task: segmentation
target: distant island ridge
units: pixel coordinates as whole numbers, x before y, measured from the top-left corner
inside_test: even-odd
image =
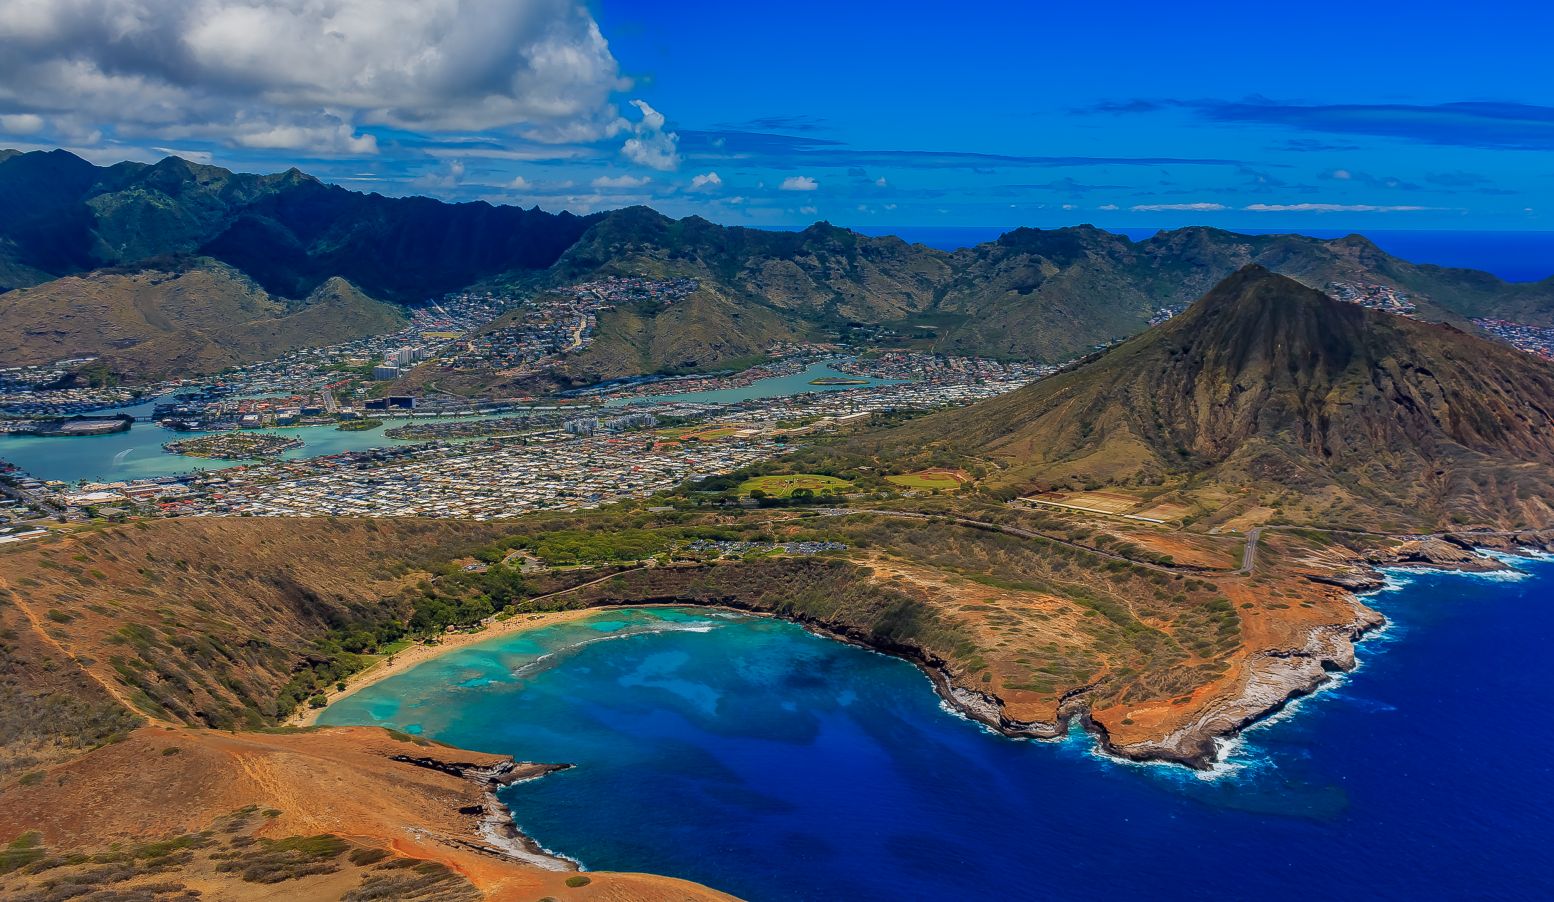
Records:
[[[1327,241],[1356,233],[1365,236],[1386,252],[1414,263],[1483,270],[1509,282],[1535,282],[1554,276],[1554,231],[1541,230],[1513,231],[1402,230],[1359,227],[1324,229],[1269,229],[1229,227],[1227,231],[1249,235],[1296,234]],[[904,225],[896,226],[848,226],[853,230],[872,237],[894,236],[942,251],[955,251],[993,240],[1021,226],[954,226]],[[1174,228],[1100,227],[1139,242]]]

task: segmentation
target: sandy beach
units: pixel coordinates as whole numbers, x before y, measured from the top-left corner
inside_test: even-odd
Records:
[[[580,619],[597,614],[604,609],[595,607],[535,614],[518,614],[505,620],[488,619],[479,631],[449,633],[439,637],[435,644],[420,642],[381,660],[347,679],[345,689],[325,692],[327,703],[331,704],[375,683],[406,671],[424,662],[457,649],[495,638]],[[312,726],[327,707],[322,708],[302,707],[284,722],[290,726]]]

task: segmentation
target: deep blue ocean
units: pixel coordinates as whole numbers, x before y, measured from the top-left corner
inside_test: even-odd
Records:
[[[1331,239],[1357,232],[1366,236],[1388,253],[1411,262],[1478,269],[1492,273],[1508,281],[1538,281],[1554,276],[1554,231],[1507,231],[1381,230],[1359,229],[1335,230],[1288,230],[1229,229],[1244,234],[1273,234],[1294,231],[1317,238]],[[1013,227],[954,227],[918,226],[914,227],[858,227],[857,231],[871,235],[896,235],[906,240],[943,250],[954,250],[993,240]],[[1136,241],[1151,238],[1159,229],[1118,228],[1109,230],[1126,235]]]
[[[818,637],[778,620],[677,609],[614,611],[461,649],[348,697],[325,712],[324,722],[392,725],[466,747],[578,767],[505,791],[519,823],[543,844],[594,869],[648,871],[690,878],[752,900],[1169,899],[1554,899],[1554,718],[1554,563],[1518,561],[1526,575],[1515,580],[1415,572],[1368,601],[1392,623],[1361,645],[1359,670],[1245,734],[1216,775],[1197,775],[1178,767],[1121,764],[1100,756],[1082,734],[1059,742],[1016,741],[992,734],[942,708],[926,677],[905,662]]]

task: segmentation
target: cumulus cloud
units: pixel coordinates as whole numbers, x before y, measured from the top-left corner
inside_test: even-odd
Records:
[[[210,152],[168,147],[154,147],[153,150],[164,156],[176,156],[194,163],[209,164],[213,163],[213,156]],[[362,174],[367,176],[367,180],[373,180],[369,174]]]
[[[723,181],[717,172],[714,171],[694,176],[691,180],[690,187],[693,190],[711,190],[722,186]]]
[[[779,186],[780,190],[805,192],[814,191],[820,187],[817,180],[808,176],[792,176],[784,179]]]
[[[632,100],[631,105],[637,108],[641,114],[641,120],[632,127],[634,136],[626,140],[621,152],[631,161],[650,168],[666,171],[676,169],[680,163],[678,148],[678,134],[665,130],[666,118],[643,100]]]
[[[16,114],[0,115],[0,134],[15,135],[28,135],[35,134],[44,128],[45,123],[42,117],[35,114],[22,113]]]
[[[1205,202],[1189,203],[1145,204],[1135,205],[1130,208],[1132,212],[1203,212],[1222,211],[1228,208],[1224,205],[1219,203]]]
[[[591,183],[592,187],[604,189],[626,189],[639,188],[648,184],[651,180],[646,177],[623,176],[602,176],[594,179]]]
[[[311,151],[347,155],[373,155],[378,151],[376,137],[370,134],[357,134],[351,126],[343,122],[330,125],[277,124],[261,126],[253,130],[239,129],[230,135],[230,141],[238,146],[256,149],[306,149]]]
[[[466,173],[466,166],[461,160],[450,160],[441,170],[427,173],[413,180],[412,184],[420,188],[437,189],[452,189],[462,184]]]
[[[346,154],[371,154],[376,146],[361,127],[381,126],[423,133],[494,130],[538,141],[599,140],[626,127],[610,97],[628,85],[583,0],[0,0],[0,114],[41,116],[110,126],[120,135],[219,140],[247,147],[289,148]]]

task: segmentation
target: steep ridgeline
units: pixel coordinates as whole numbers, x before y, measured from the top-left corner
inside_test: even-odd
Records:
[[[589,228],[546,276],[553,285],[607,273],[695,277],[703,284],[695,308],[623,312],[606,317],[604,343],[575,364],[580,373],[622,375],[610,367],[703,364],[759,351],[769,339],[803,335],[833,336],[849,323],[886,326],[939,352],[1064,361],[1107,342],[1140,332],[1159,308],[1187,304],[1242,266],[1255,262],[1322,290],[1336,283],[1392,288],[1407,295],[1423,317],[1467,326],[1469,317],[1492,316],[1554,325],[1554,279],[1532,284],[1508,284],[1486,273],[1413,264],[1389,256],[1361,236],[1326,241],[1302,236],[1249,236],[1200,227],[1164,232],[1141,242],[1089,226],[1051,230],[1017,229],[992,242],[948,254],[892,237],[872,238],[823,223],[795,233],[718,226],[695,216],[675,221],[640,206],[607,214]],[[677,335],[673,356],[655,353],[667,326]],[[608,335],[612,319],[620,335]]]
[[[1000,398],[928,417],[864,440],[877,452],[903,455],[934,448],[990,457],[1003,468],[993,480],[1022,490],[1064,486],[1177,486],[1187,491],[1280,494],[1283,513],[1292,520],[1333,525],[1442,526],[1457,523],[1541,526],[1554,522],[1547,500],[1554,491],[1554,365],[1445,325],[1425,323],[1337,301],[1254,264],[1235,272],[1180,316],[1067,371]]]
[[[0,155],[0,365],[10,366],[97,355],[118,378],[141,380],[210,373],[231,365],[262,360],[295,348],[325,345],[391,331],[403,323],[403,313],[390,302],[415,302],[496,276],[546,268],[578,238],[589,220],[482,203],[448,204],[425,198],[394,199],[332,187],[295,170],[275,175],[246,175],[170,157],[156,164],[122,163],[104,169],[63,151]]]
[[[1483,315],[1554,326],[1554,281],[1510,285],[1486,273],[1413,264],[1393,258],[1360,236],[1328,241],[1296,236],[1248,236],[1204,228],[1181,229],[1138,242],[1088,226],[1051,230],[1017,229],[992,242],[948,254],[892,237],[872,238],[821,222],[797,233],[719,226],[697,217],[674,221],[642,206],[584,217],[508,207],[355,193],[292,170],[268,176],[240,174],[175,158],[99,168],[64,151],[0,154],[0,292],[109,268],[168,268],[164,258],[200,257],[230,266],[275,298],[306,299],[330,279],[342,278],[370,298],[409,303],[479,283],[505,281],[522,289],[565,285],[602,275],[689,276],[701,288],[680,302],[607,311],[592,346],[568,359],[558,375],[574,384],[661,370],[707,370],[751,360],[777,340],[831,339],[860,327],[889,329],[887,339],[948,353],[1063,361],[1142,330],[1160,308],[1185,305],[1241,266],[1255,262],[1323,291],[1335,285],[1402,291],[1425,318],[1457,323]],[[179,348],[173,357],[200,358],[199,350]]]
[[[391,331],[405,323],[404,313],[396,306],[373,300],[339,277],[326,280],[300,301],[275,298],[234,268],[203,257],[148,263],[145,268],[100,270],[66,277],[0,295],[0,360],[9,365],[41,365],[76,356],[96,356],[94,368],[137,382],[219,371],[231,366],[266,360],[299,348],[331,344]]]
[[[408,303],[467,286],[493,275],[548,267],[587,228],[588,218],[479,203],[449,204],[426,198],[388,198],[327,185],[294,169],[275,175],[247,175],[171,157],[152,165],[128,162],[100,168],[62,150],[0,156],[0,290],[34,285],[56,277],[170,255],[202,254],[236,267],[269,292],[283,297],[304,298],[331,277],[342,277],[373,297]]]

